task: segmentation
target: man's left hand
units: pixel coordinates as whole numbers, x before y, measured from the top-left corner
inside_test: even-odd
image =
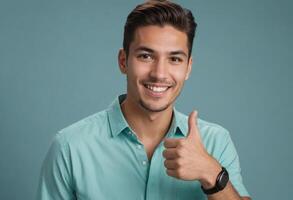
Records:
[[[189,116],[188,123],[189,130],[186,138],[169,138],[165,139],[164,144],[166,149],[163,151],[163,155],[166,159],[164,163],[168,175],[179,179],[186,180],[199,180],[204,188],[210,188],[214,186],[217,176],[221,170],[221,166],[216,159],[209,155],[204,146],[201,140],[199,129],[197,125],[197,111],[193,111]]]

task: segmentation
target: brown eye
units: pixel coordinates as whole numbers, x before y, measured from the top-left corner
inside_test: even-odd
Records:
[[[178,64],[182,62],[183,60],[179,57],[171,57],[170,60],[171,62],[177,64],[178,62]]]
[[[143,61],[149,61],[153,60],[153,58],[151,54],[149,54],[143,53],[145,54],[140,54],[138,55],[138,59],[139,59]]]

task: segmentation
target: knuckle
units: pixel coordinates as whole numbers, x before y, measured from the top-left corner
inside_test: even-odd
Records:
[[[169,141],[167,140],[165,141],[164,142],[164,147],[168,148],[169,144]]]
[[[167,175],[172,176],[173,176],[173,172],[172,174],[170,170],[166,170]]]
[[[184,173],[182,169],[178,169],[177,171],[176,169],[176,173],[178,177],[183,177]]]
[[[176,156],[176,157],[180,157],[181,153],[181,150],[179,148],[174,152]]]
[[[178,168],[183,166],[183,162],[182,159],[177,159],[176,161],[176,165]]]
[[[163,157],[165,157],[166,159],[167,155],[167,150],[164,150],[163,153]]]
[[[165,167],[169,167],[170,163],[168,160],[165,160],[164,163]]]
[[[181,146],[181,147],[185,145],[185,140],[184,139],[180,139],[178,142],[179,146]]]
[[[178,157],[182,157],[184,154],[184,148],[183,147],[179,147],[176,151],[176,156]]]

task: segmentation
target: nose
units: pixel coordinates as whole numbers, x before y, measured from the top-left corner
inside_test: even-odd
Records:
[[[167,64],[163,59],[159,59],[153,64],[152,69],[150,75],[152,77],[158,79],[165,79],[167,76]]]

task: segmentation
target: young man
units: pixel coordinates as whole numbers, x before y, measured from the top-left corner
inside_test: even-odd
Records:
[[[191,12],[174,3],[167,1],[148,1],[136,7],[129,15],[125,24],[123,48],[119,52],[118,60],[121,72],[127,76],[127,94],[121,95],[105,110],[84,119],[60,131],[55,138],[43,164],[37,196],[38,200],[80,199],[84,200],[105,199],[109,200],[120,199],[134,200],[141,199],[160,200],[187,199],[232,200],[249,199],[249,195],[242,182],[238,156],[228,133],[225,129],[218,125],[207,122],[197,118],[197,112],[193,111],[188,117],[174,109],[174,103],[191,71],[192,65],[191,51],[196,25]]]

